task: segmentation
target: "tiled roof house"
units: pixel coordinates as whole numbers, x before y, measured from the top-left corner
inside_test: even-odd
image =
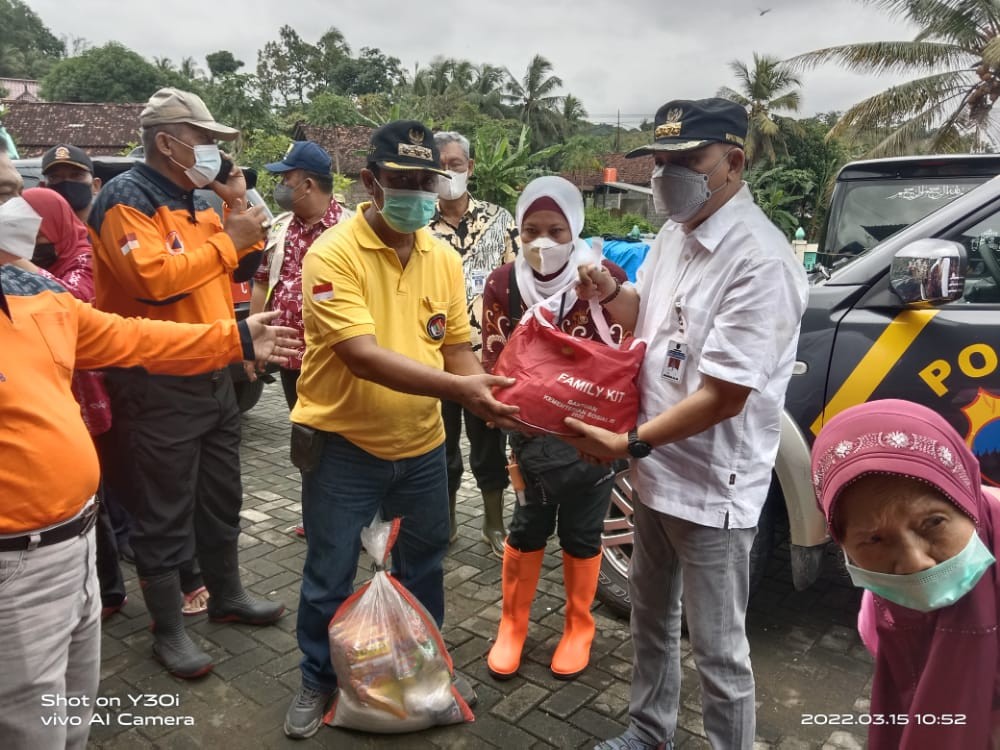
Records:
[[[75,103],[16,101],[8,104],[3,124],[14,140],[22,157],[38,156],[53,145],[66,143],[78,146],[92,155],[112,155],[121,153],[127,146],[139,143],[139,116],[144,104],[96,103]]]

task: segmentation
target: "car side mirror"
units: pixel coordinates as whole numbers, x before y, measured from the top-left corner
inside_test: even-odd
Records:
[[[908,305],[937,304],[958,300],[963,296],[967,269],[967,251],[961,243],[941,239],[925,238],[909,243],[896,252],[890,270],[890,286],[903,303]]]

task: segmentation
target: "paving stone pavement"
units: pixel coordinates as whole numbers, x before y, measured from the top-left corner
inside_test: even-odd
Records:
[[[125,566],[130,599],[122,612],[107,621],[103,632],[100,701],[112,705],[96,709],[109,723],[92,725],[90,747],[112,749],[225,747],[231,742],[242,748],[317,748],[417,750],[492,748],[586,748],[621,731],[627,721],[631,651],[628,624],[600,604],[594,612],[598,630],[590,667],[575,683],[553,680],[547,666],[561,629],[563,595],[557,544],[551,542],[532,615],[532,623],[520,676],[498,683],[487,675],[484,658],[499,620],[501,566],[480,537],[481,503],[468,471],[459,497],[460,535],[446,560],[447,618],[444,635],[457,668],[472,680],[480,695],[474,723],[401,736],[375,736],[324,727],[313,739],[294,743],[282,735],[283,716],[299,680],[295,617],[305,544],[292,533],[300,513],[300,481],[288,458],[289,425],[280,386],[269,385],[260,403],[243,418],[244,506],[241,563],[244,581],[254,593],[283,601],[289,610],[276,627],[264,628],[210,624],[204,615],[187,619],[190,633],[217,661],[213,674],[189,683],[166,675],[152,657],[148,619],[132,567]],[[864,747],[864,728],[832,724],[855,720],[869,708],[871,661],[852,628],[859,597],[842,576],[830,571],[810,590],[796,593],[791,585],[787,547],[777,549],[761,588],[752,599],[748,624],[757,689],[757,750],[845,750]],[[690,645],[684,641],[682,699],[676,743],[678,750],[709,749],[702,725],[699,687]],[[364,560],[359,567],[359,581],[367,575]],[[816,714],[807,725],[804,714]],[[143,723],[173,721],[173,725]]]

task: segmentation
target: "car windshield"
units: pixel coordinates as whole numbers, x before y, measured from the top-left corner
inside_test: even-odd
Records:
[[[839,265],[864,253],[882,241],[985,182],[986,176],[935,180],[926,178],[850,181],[838,183],[834,193],[829,227],[824,244],[825,263]]]

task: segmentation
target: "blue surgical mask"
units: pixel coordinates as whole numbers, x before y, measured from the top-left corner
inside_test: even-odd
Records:
[[[406,234],[412,233],[428,225],[435,213],[437,204],[437,194],[425,191],[387,188],[383,187],[376,181],[382,189],[384,197],[383,205],[379,210],[383,218],[390,227],[399,233]]]
[[[966,547],[955,556],[926,570],[910,574],[899,575],[874,572],[857,567],[847,562],[846,567],[854,584],[901,606],[922,612],[928,612],[952,605],[972,590],[989,567],[995,563],[995,559],[978,534],[974,531]]]

